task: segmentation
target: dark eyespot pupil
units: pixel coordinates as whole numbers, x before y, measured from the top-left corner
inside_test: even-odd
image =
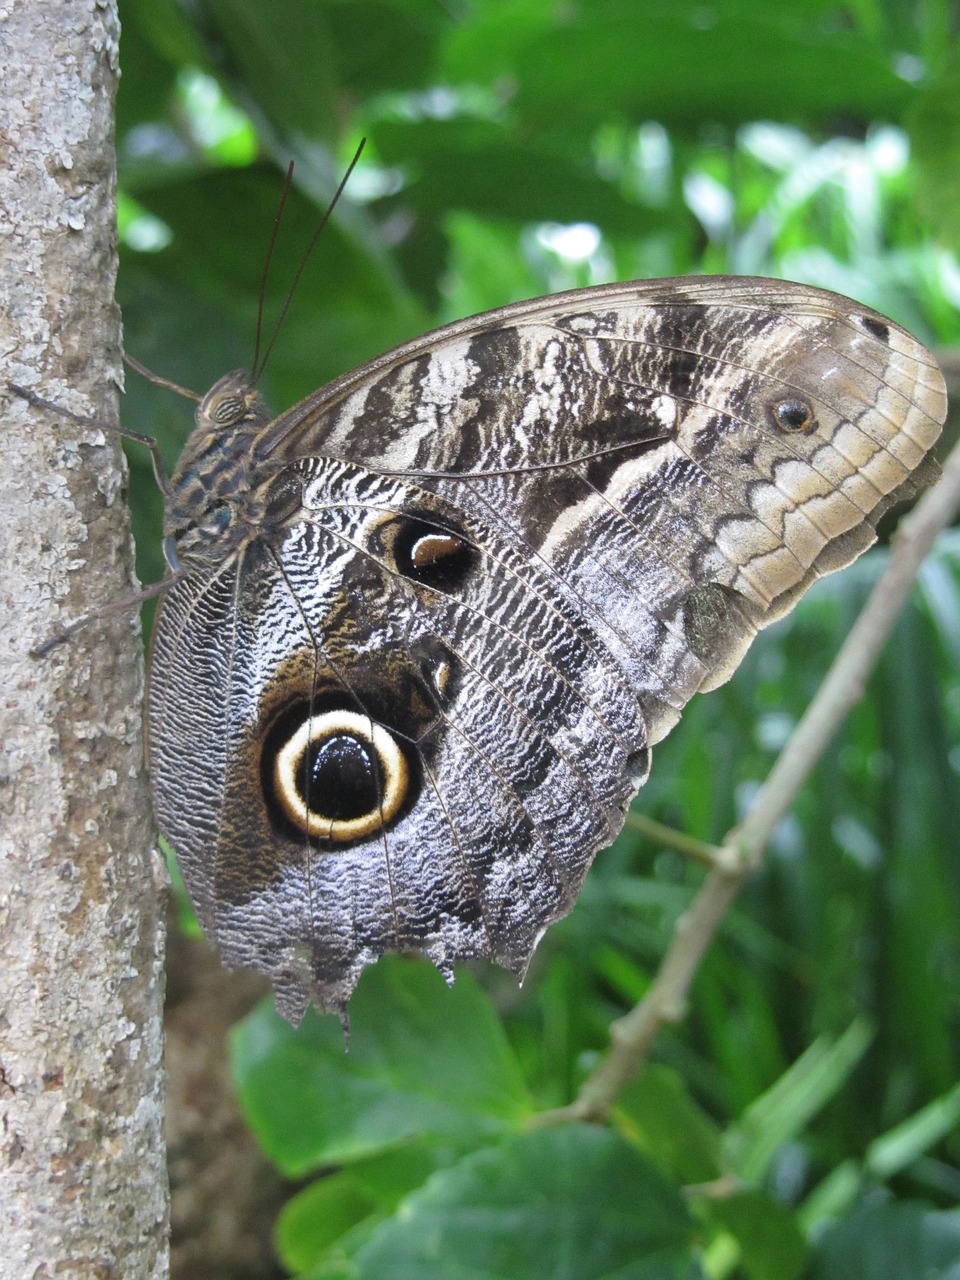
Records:
[[[410,551],[410,560],[415,569],[424,570],[456,556],[463,546],[462,540],[446,533],[428,533],[417,539],[413,544]]]
[[[430,525],[425,521],[411,519],[405,521],[394,542],[394,556],[398,570],[407,577],[437,590],[448,591],[456,590],[463,583],[475,561],[475,549],[463,538],[449,530]]]
[[[306,778],[304,802],[308,810],[334,820],[356,819],[377,809],[382,791],[376,754],[368,744],[349,734],[338,734],[327,738],[314,746],[305,761]]]
[[[812,416],[810,406],[801,400],[785,400],[778,403],[775,408],[775,416],[778,424],[786,430],[803,430],[811,424]]]

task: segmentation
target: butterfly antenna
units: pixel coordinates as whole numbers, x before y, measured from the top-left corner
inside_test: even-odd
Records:
[[[304,253],[293,279],[271,337],[262,359],[258,362],[255,357],[251,381],[256,384],[265,367],[276,341],[300,279],[317,240],[327,224],[359,160],[365,145],[366,139],[362,138],[354,155]],[[289,188],[293,167],[292,162],[277,217],[278,222]],[[266,279],[266,268],[265,268],[261,292],[261,315]],[[270,247],[271,254],[276,240],[277,225],[275,224],[274,232]],[[259,355],[259,321],[258,323],[257,355]]]
[[[185,388],[178,384],[155,373],[125,352],[123,356],[124,363],[153,384],[171,390],[184,397],[198,403],[202,402],[202,396]]]
[[[270,267],[276,244],[283,213],[291,187],[295,162],[291,161],[287,170],[268,246],[261,278],[257,316],[255,348],[252,364],[252,376],[254,383],[258,376],[258,366],[261,341],[266,288]]]

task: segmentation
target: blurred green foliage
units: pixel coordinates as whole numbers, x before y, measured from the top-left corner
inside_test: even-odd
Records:
[[[862,700],[818,769],[699,973],[686,1020],[659,1038],[653,1064],[623,1093],[609,1129],[530,1130],[537,1112],[567,1102],[607,1042],[608,1023],[642,995],[701,872],[627,831],[595,864],[576,912],[546,936],[522,992],[498,972],[464,973],[451,992],[425,964],[390,959],[365,975],[354,1003],[348,1056],[335,1020],[309,1017],[297,1033],[262,1008],[236,1031],[233,1067],[252,1126],[281,1169],[308,1182],[283,1212],[276,1241],[288,1268],[307,1277],[707,1277],[758,1280],[944,1277],[960,1268],[960,1091],[960,538],[944,536]],[[193,0],[126,0],[118,113],[122,301],[127,349],[160,373],[202,391],[223,371],[251,361],[261,270],[286,162],[297,167],[265,299],[268,333],[314,226],[361,135],[369,139],[363,161],[300,284],[264,379],[268,397],[281,409],[340,372],[437,323],[522,297],[619,278],[718,270],[791,276],[857,296],[944,348],[960,343],[960,72],[956,8],[946,0],[673,0]],[[642,811],[712,841],[736,822],[810,698],[884,562],[882,549],[817,587],[787,621],[762,636],[729,686],[694,703],[656,757]],[[189,428],[189,410],[130,375],[124,414],[130,427],[157,435],[171,464]],[[132,487],[143,577],[159,577],[159,505],[144,457],[131,453]]]

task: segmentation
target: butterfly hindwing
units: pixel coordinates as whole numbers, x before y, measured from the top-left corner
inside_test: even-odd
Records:
[[[214,577],[208,599],[194,599],[192,580],[174,586],[164,611],[180,614],[179,594],[190,595],[189,612],[212,623],[198,650],[214,651],[221,681],[208,689],[201,663],[191,672],[182,642],[170,653],[156,649],[151,687],[152,731],[157,739],[189,740],[192,759],[179,761],[184,776],[206,787],[216,760],[214,786],[222,795],[216,840],[188,820],[199,793],[167,788],[158,796],[159,819],[177,848],[205,928],[229,963],[266,968],[284,995],[284,1010],[295,1015],[318,989],[332,1006],[344,1003],[364,964],[386,950],[421,949],[448,971],[456,958],[487,954],[520,971],[547,922],[570,910],[594,850],[611,841],[647,765],[643,714],[620,669],[539,567],[523,558],[491,528],[408,483],[318,458],[296,464],[303,495],[299,517],[245,548],[227,585]],[[304,830],[276,798],[274,760],[304,721],[342,709],[387,729],[405,756],[407,793],[395,815],[366,835],[333,844]],[[471,552],[453,580],[417,581],[402,543],[411,523],[418,530],[455,528]],[[156,753],[153,771],[172,772],[163,754]]]

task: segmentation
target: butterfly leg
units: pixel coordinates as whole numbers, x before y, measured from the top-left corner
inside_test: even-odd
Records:
[[[171,488],[165,465],[160,454],[157,442],[154,438],[103,420],[76,414],[60,405],[38,395],[34,392],[15,383],[8,381],[6,385],[9,390],[35,407],[55,413],[80,425],[101,430],[141,444],[149,450],[154,474],[158,487],[165,498],[171,494]]]

